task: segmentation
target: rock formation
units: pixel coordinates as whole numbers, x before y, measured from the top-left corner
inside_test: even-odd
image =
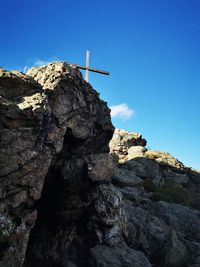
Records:
[[[146,142],[140,134],[129,133],[125,131],[116,129],[112,139],[110,143],[111,151],[114,155],[119,157],[118,169],[113,177],[112,182],[121,193],[123,198],[123,206],[128,221],[126,241],[129,247],[142,251],[147,257],[153,266],[160,267],[166,266],[195,267],[200,266],[200,214],[199,210],[200,206],[200,173],[196,171],[186,167],[179,161],[167,153],[159,151],[149,150],[145,149]]]
[[[30,231],[34,224],[37,217],[38,219],[35,227],[39,228],[37,234],[42,233],[36,253],[30,253],[31,257],[37,262],[35,266],[56,265],[60,255],[56,255],[57,249],[64,255],[69,246],[64,240],[69,234],[72,241],[78,230],[75,221],[81,225],[80,220],[90,202],[87,198],[93,181],[111,179],[112,163],[108,154],[108,144],[113,132],[113,127],[110,120],[110,112],[105,103],[99,99],[98,95],[89,84],[85,82],[78,70],[71,67],[64,63],[55,63],[42,68],[30,70],[27,75],[15,72],[0,71],[0,90],[1,98],[0,102],[1,116],[0,122],[1,130],[0,144],[1,148],[0,161],[1,191],[1,217],[0,221],[1,231],[0,239],[1,261],[1,266],[21,266],[24,261],[26,249],[28,256],[33,242],[34,237],[30,238]],[[107,169],[102,169],[98,166],[108,161]],[[27,250],[28,240],[31,247]],[[48,242],[49,250],[44,246]],[[105,173],[110,171],[110,177]],[[45,189],[42,188],[45,180]],[[44,226],[45,232],[40,229]],[[52,233],[51,227],[55,228]],[[100,169],[103,176],[99,174]],[[58,235],[63,235],[63,239]],[[53,242],[54,238],[57,243]]]
[[[186,167],[167,153],[150,151],[145,148],[146,140],[140,135],[117,130],[115,132],[110,119],[110,111],[105,102],[99,99],[99,95],[83,78],[78,69],[63,62],[56,62],[43,67],[30,69],[27,74],[0,69],[0,178],[0,266],[5,267],[123,267],[181,267],[187,266],[196,267],[200,266],[200,197],[200,174]],[[111,155],[109,153],[109,142],[113,136],[110,146]]]

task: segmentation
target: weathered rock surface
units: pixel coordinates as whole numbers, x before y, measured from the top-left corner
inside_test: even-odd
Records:
[[[38,209],[39,217],[44,203],[40,198],[45,178],[47,190],[44,190],[44,201],[48,206],[44,216],[51,216],[51,205],[57,210],[52,210],[66,221],[78,220],[89,202],[85,199],[87,194],[81,196],[80,191],[87,190],[90,183],[89,179],[94,180],[110,180],[104,167],[104,177],[99,177],[95,170],[88,171],[92,166],[97,169],[100,164],[108,159],[108,144],[113,132],[113,127],[110,120],[110,111],[104,102],[99,99],[98,95],[89,84],[84,81],[79,71],[62,62],[48,65],[48,66],[30,70],[28,75],[16,72],[7,72],[1,69],[0,74],[0,110],[1,114],[0,123],[0,145],[1,149],[0,158],[0,169],[1,185],[0,196],[1,200],[0,223],[1,230],[0,235],[0,266],[21,266],[24,260],[31,229],[34,225]],[[55,253],[56,249],[46,252],[46,247],[37,252],[47,254],[41,259],[36,257],[34,260],[43,266],[49,262],[48,254]],[[75,232],[75,225],[71,224],[67,232]],[[42,234],[41,238],[47,242],[52,238]],[[64,202],[59,206],[63,196]],[[51,256],[53,265],[55,257]],[[45,194],[49,197],[46,203]],[[54,220],[58,220],[55,213]],[[75,207],[75,211],[69,211]],[[55,236],[60,234],[59,230]],[[56,247],[56,243],[52,245]]]
[[[10,72],[0,69],[0,178],[0,267],[124,267],[200,267],[200,173],[186,167],[168,153],[145,149],[146,141],[141,135],[119,130],[114,131],[110,118],[110,111],[90,85],[84,81],[80,72],[74,67],[62,62],[56,62],[43,67],[31,69],[26,75],[18,72]],[[110,155],[108,143],[114,135],[110,143]]]
[[[151,267],[151,265],[148,260],[144,255],[142,252],[131,249],[129,247],[120,245],[119,247],[107,247],[102,245],[101,247],[101,245],[91,249],[91,260],[92,266],[103,267],[114,267],[112,266],[119,267],[125,266],[128,267],[133,267],[131,266],[138,267]]]
[[[138,133],[131,133],[127,131],[118,129],[115,129],[115,133],[114,131],[113,137],[109,144],[111,153],[116,156],[119,157],[120,162],[122,162],[126,160],[128,160],[127,155],[129,154],[128,152],[129,148],[133,149],[135,150],[134,146],[145,147],[146,145],[146,140],[142,138],[142,135]]]
[[[127,138],[135,135],[124,131],[116,130],[114,143],[120,153],[118,169],[113,178],[112,182],[122,194],[125,213],[127,218],[126,243],[130,248],[142,251],[147,257],[153,266],[160,267],[171,267],[169,266],[179,267],[198,266],[199,262],[200,248],[200,238],[199,234],[200,226],[200,214],[199,210],[200,206],[199,198],[200,186],[200,173],[184,166],[181,162],[176,159],[169,154],[164,152],[148,150],[144,147],[134,143],[128,149],[124,149],[127,145]],[[116,135],[119,136],[119,132],[124,134],[124,137],[120,137],[118,145],[117,146]],[[111,148],[111,152],[116,158],[116,151]],[[110,144],[113,149],[113,141],[111,140]]]

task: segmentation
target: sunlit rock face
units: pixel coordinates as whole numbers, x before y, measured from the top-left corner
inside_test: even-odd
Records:
[[[0,69],[0,187],[0,266],[5,267],[141,267],[198,267],[200,262],[200,193],[200,174],[192,169],[187,168],[179,161],[167,153],[147,149],[145,140],[142,135],[114,129],[111,122],[110,111],[105,102],[99,99],[99,95],[83,78],[78,69],[63,62],[55,62],[43,67],[30,69],[28,73],[10,72]]]

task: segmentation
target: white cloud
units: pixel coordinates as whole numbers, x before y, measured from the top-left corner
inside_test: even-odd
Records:
[[[37,58],[28,58],[27,61],[27,65],[21,69],[19,70],[22,71],[25,73],[30,69],[33,67],[39,67],[47,65],[51,62],[57,61],[61,61],[57,58],[59,57],[53,56],[47,59],[48,60],[44,60]]]
[[[23,69],[23,73],[26,73],[30,68],[27,66],[26,65]]]
[[[35,67],[39,67],[47,65],[50,61],[45,61],[38,59],[36,59],[34,63],[31,64],[32,66],[31,66],[26,65],[23,69],[23,73],[25,73],[30,69],[32,68],[30,67],[34,66]]]
[[[112,118],[117,117],[125,121],[126,120],[130,119],[135,113],[133,109],[130,109],[126,103],[121,103],[123,104],[114,105],[110,107],[111,111],[111,116]]]
[[[46,65],[50,63],[50,61],[46,61],[39,59],[38,59],[34,62],[34,66],[38,66],[38,67]]]

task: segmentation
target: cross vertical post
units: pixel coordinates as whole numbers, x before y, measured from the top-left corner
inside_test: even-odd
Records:
[[[90,56],[90,52],[87,48],[86,53],[86,66],[85,79],[88,83],[89,80],[89,64]]]
[[[97,69],[95,68],[91,68],[89,65],[90,61],[89,63],[90,59],[90,52],[87,48],[86,53],[86,64],[85,66],[78,64],[71,63],[67,62],[67,64],[72,65],[80,69],[85,70],[85,79],[87,83],[89,80],[89,71],[102,74],[107,75],[111,74],[110,73],[106,71]]]

